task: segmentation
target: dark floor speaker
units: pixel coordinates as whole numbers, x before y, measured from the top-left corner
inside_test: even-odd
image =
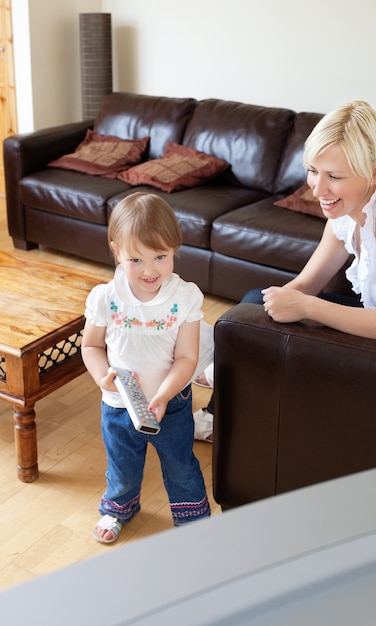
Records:
[[[96,117],[101,107],[104,97],[108,94],[112,92],[112,44],[111,13],[80,13],[79,18],[80,42],[82,110],[83,119],[92,119]]]

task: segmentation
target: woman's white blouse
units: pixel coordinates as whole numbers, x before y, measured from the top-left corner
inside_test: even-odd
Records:
[[[356,230],[357,224],[350,216],[345,216],[330,220],[334,233],[339,240],[343,241],[346,249],[351,255],[355,255],[352,263],[346,272],[346,276],[352,285],[353,291],[357,294],[361,294],[361,300],[365,308],[376,308],[376,192],[363,210],[366,216],[364,225],[359,229],[360,237],[360,250],[358,250],[356,240]]]

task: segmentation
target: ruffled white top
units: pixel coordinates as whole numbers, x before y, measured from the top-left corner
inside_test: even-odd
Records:
[[[345,216],[330,220],[335,236],[344,243],[346,249],[351,255],[355,255],[352,263],[346,272],[346,276],[352,285],[352,288],[355,293],[361,295],[361,300],[365,308],[376,308],[376,193],[374,193],[367,205],[363,208],[363,212],[366,216],[364,224],[359,230],[360,236],[360,250],[358,249],[356,239],[356,232],[357,224],[350,216]]]
[[[85,316],[93,325],[107,328],[105,336],[109,364],[114,368],[124,368],[139,374],[140,384],[147,398],[151,399],[166,376],[173,363],[175,346],[180,326],[185,322],[201,320],[200,331],[200,356],[198,365],[192,379],[213,361],[213,328],[203,321],[202,305],[204,296],[196,284],[183,281],[177,274],[172,274],[170,278],[164,282],[155,298],[147,302],[142,302],[135,297],[130,287],[121,265],[116,268],[113,280],[108,283],[96,286],[90,293],[86,302]],[[124,407],[119,394],[102,390],[102,399],[111,406]]]

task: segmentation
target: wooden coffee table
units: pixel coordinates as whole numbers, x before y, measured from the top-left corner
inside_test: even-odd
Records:
[[[14,427],[18,477],[22,482],[33,482],[38,476],[37,441],[34,406],[37,401],[85,372],[80,349],[84,318],[85,301],[89,292],[96,284],[107,282],[107,277],[90,274],[54,264],[32,260],[31,256],[18,257],[0,252],[0,398],[12,404],[14,408]]]

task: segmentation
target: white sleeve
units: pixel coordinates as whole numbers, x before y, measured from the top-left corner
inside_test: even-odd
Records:
[[[89,322],[96,326],[105,327],[108,325],[106,299],[106,284],[101,284],[96,286],[95,286],[89,294],[86,301],[85,316]]]
[[[185,287],[184,298],[184,308],[183,321],[191,322],[201,320],[203,317],[202,306],[204,297],[201,291],[197,285],[193,283],[186,283]]]

